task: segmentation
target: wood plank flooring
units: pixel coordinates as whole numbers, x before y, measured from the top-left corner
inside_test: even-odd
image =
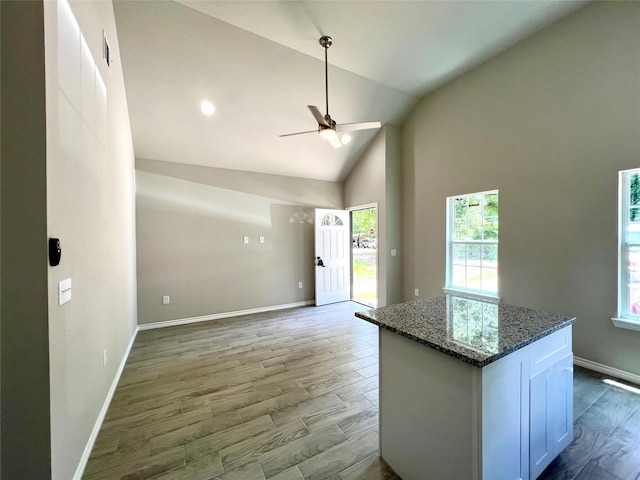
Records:
[[[319,308],[311,307],[233,318],[212,322],[139,332],[84,474],[84,479],[172,479],[311,480],[400,479],[378,456],[378,344],[377,327],[355,318],[353,312],[368,308],[355,303],[346,302]]]
[[[310,307],[139,332],[83,476],[87,480],[114,479],[363,480],[401,480],[378,456],[378,370],[377,327],[355,318],[353,312],[367,308],[351,302],[321,307]],[[640,480],[640,395],[604,384],[602,375],[577,367],[574,374],[574,442],[538,477],[543,480]]]
[[[540,476],[538,480],[640,480],[640,395],[602,382],[609,377],[575,366],[574,373],[574,440],[549,466]],[[640,387],[623,381],[619,382],[638,388]]]

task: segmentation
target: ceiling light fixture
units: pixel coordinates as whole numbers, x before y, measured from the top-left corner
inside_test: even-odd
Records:
[[[319,129],[319,135],[324,138],[328,140],[331,145],[335,148],[339,148],[342,144],[337,134],[335,129],[330,127],[324,127]]]
[[[201,102],[200,108],[203,114],[207,116],[212,116],[215,112],[215,108],[214,104],[206,100]]]

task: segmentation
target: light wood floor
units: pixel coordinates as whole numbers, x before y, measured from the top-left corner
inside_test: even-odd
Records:
[[[85,479],[219,479],[330,480],[400,479],[378,456],[378,346],[377,327],[355,318],[353,312],[368,308],[358,304],[347,302],[319,308],[311,307],[228,319],[219,321],[139,332],[84,474]]]
[[[574,440],[548,467],[537,480],[640,480],[640,395],[606,383],[602,380],[613,378],[579,367],[574,368]],[[618,381],[638,389],[640,386],[628,382]]]
[[[355,318],[353,312],[367,309],[361,305],[349,302],[317,308],[311,307],[157,330],[139,332],[84,474],[86,479],[156,479],[321,480],[401,480],[378,456],[378,374],[377,327]],[[640,480],[640,395],[602,383],[603,376],[577,367],[574,373],[574,441],[543,473],[538,480]]]

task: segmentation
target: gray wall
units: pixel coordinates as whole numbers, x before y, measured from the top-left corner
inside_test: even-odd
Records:
[[[1,379],[1,467],[3,478],[49,478],[51,474],[51,437],[49,427],[49,350],[47,300],[46,160],[45,85],[43,6],[42,2],[21,2],[1,1],[0,5],[2,26],[1,31],[1,144],[2,173],[0,191],[2,245],[0,250],[1,276]]]
[[[400,131],[398,127],[386,125],[380,131],[345,181],[344,188],[345,205],[347,208],[374,203],[378,203],[378,302],[379,306],[400,302],[402,297],[401,256],[401,181]],[[390,249],[396,249],[397,255],[392,257]]]
[[[74,478],[117,372],[136,328],[134,183],[133,152],[122,74],[116,61],[109,72],[101,61],[102,30],[110,38],[112,54],[117,60],[119,53],[111,2],[73,2],[74,20],[58,15],[67,3],[58,2],[2,2],[1,7],[2,112],[1,244],[1,356],[1,466],[3,478]],[[48,268],[47,237],[61,237],[63,252],[61,266]],[[69,304],[57,306],[58,282],[67,277],[73,280],[73,298]],[[96,83],[96,69],[104,80],[104,87]],[[103,367],[103,353],[106,349],[108,361]],[[101,97],[106,102],[101,110],[98,105]],[[87,43],[80,42],[80,29]]]
[[[386,249],[380,252],[386,262],[386,304],[392,304],[402,302],[403,281],[402,274],[402,172],[401,137],[400,127],[388,125],[385,128],[385,198],[386,207],[384,228],[386,235]],[[391,256],[391,249],[396,249],[396,256]]]
[[[342,208],[342,184],[142,159],[136,159],[137,270],[138,274],[138,319],[140,324],[151,323],[291,304],[314,300],[313,225],[314,208]],[[172,303],[164,306],[161,298],[169,294]],[[249,236],[250,244],[243,244],[243,236]],[[264,236],[265,244],[259,244],[259,236]],[[304,288],[297,288],[301,280]]]
[[[640,375],[638,360],[640,333],[615,328],[609,319],[616,314],[617,258],[617,171],[640,166],[640,53],[640,2],[595,2],[537,34],[424,99],[403,127],[404,289],[404,299],[413,299],[413,288],[420,288],[422,297],[442,294],[445,278],[445,197],[496,188],[500,191],[499,291],[503,301],[577,316],[574,332],[574,351],[577,356]]]
[[[53,479],[72,479],[81,461],[95,425],[136,329],[134,157],[113,10],[111,2],[72,2],[70,11],[65,1],[45,2],[46,89],[47,93],[47,230],[49,236],[61,238],[62,260],[59,266],[48,268],[48,302],[49,322],[51,467]],[[62,306],[58,306],[58,283],[67,277],[72,279],[72,300]],[[102,33],[104,29],[109,41],[113,61],[110,71],[102,58]],[[38,247],[46,253],[42,240]],[[104,351],[108,360],[103,364]]]

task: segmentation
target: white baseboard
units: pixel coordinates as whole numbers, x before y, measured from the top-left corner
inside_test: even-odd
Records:
[[[279,305],[243,310],[187,318],[142,324],[138,325],[138,330],[147,330],[196,323],[226,318],[246,315],[286,309],[307,306],[316,304],[314,300],[305,301]]]
[[[119,381],[133,345],[139,329],[137,327],[127,347],[120,364],[104,402],[86,446],[73,478],[75,480],[81,480],[92,450],[100,430]]]
[[[574,364],[588,369],[620,379],[625,380],[640,385],[640,376],[632,373],[621,370],[578,357],[574,357]]]

